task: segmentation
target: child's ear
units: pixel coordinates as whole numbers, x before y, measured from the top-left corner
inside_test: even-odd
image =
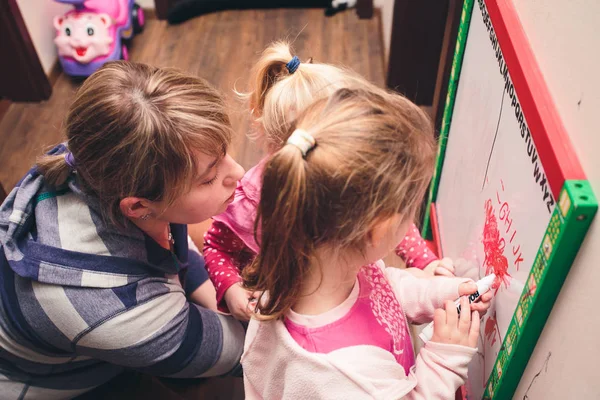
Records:
[[[400,214],[396,214],[389,218],[374,223],[368,235],[371,246],[376,248],[382,245],[383,242],[389,240],[390,236],[392,236],[402,221],[402,217]]]

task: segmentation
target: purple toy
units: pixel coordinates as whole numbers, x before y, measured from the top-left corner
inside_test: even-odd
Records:
[[[72,4],[74,9],[61,16],[55,17],[54,22],[56,33],[55,43],[57,47],[60,62],[65,73],[71,76],[82,77],[89,76],[106,62],[122,59],[128,60],[128,53],[124,40],[131,39],[133,35],[142,31],[145,23],[143,11],[133,0],[55,0],[61,3]]]

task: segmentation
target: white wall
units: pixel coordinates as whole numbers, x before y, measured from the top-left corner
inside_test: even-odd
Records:
[[[142,8],[151,9],[155,8],[154,0],[136,0],[136,3],[140,5]]]
[[[392,24],[394,4],[394,0],[374,0],[374,7],[381,9],[382,28],[384,48],[384,59],[386,70],[389,54],[390,44],[391,40]]]
[[[54,43],[55,31],[53,24],[53,18],[57,15],[63,14],[71,8],[70,6],[58,3],[51,0],[17,0],[18,5],[44,70],[48,74],[57,60],[57,55]]]
[[[44,70],[48,75],[57,60],[56,48],[53,41],[55,36],[55,31],[53,25],[53,20],[54,16],[62,14],[71,9],[71,6],[58,3],[51,0],[16,0]],[[136,0],[137,3],[144,8],[154,8],[154,0]]]
[[[600,17],[600,2],[592,0],[514,0],[516,8],[553,98],[597,198],[600,198],[600,136],[598,130],[598,111],[600,107],[600,76],[597,69],[600,64],[600,36],[598,32],[598,21]],[[600,399],[600,383],[597,364],[600,354],[599,336],[600,324],[597,296],[600,279],[600,216],[597,216],[563,287],[515,395],[515,399],[543,400],[564,399]]]

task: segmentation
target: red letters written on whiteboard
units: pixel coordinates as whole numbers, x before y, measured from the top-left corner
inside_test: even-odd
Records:
[[[514,257],[513,264],[518,271],[520,267],[520,263],[524,261],[521,250],[521,245],[515,241],[515,237],[517,233],[517,229],[513,229],[511,235],[511,230],[513,221],[510,215],[510,207],[507,201],[503,202],[501,200],[500,193],[496,190],[496,196],[499,208],[499,219],[504,222],[504,227],[506,228],[504,234],[510,237],[509,242],[512,248],[512,254]],[[504,185],[501,179],[502,192],[504,192]],[[503,241],[505,239],[500,239]]]
[[[508,261],[504,253],[507,243],[503,236],[507,237],[513,259],[513,264],[519,271],[520,265],[524,261],[521,250],[521,246],[516,239],[517,237],[517,230],[513,226],[513,220],[511,216],[509,203],[502,200],[504,189],[504,184],[501,180],[501,191],[496,190],[496,200],[498,208],[498,218],[503,225],[499,227],[494,206],[492,199],[487,199],[484,206],[486,216],[483,231],[483,242],[485,258],[483,264],[486,269],[486,274],[494,273],[497,277],[494,287],[498,290],[501,284],[504,283],[505,287],[509,287]],[[503,235],[499,234],[502,227]]]

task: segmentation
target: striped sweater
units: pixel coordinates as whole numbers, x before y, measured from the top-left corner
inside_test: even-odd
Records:
[[[183,378],[222,375],[237,369],[242,350],[244,331],[239,322],[186,301],[186,293],[196,288],[205,273],[201,256],[187,249],[187,226],[171,224],[175,243],[175,252],[166,251],[136,227],[123,232],[103,222],[97,201],[81,192],[73,175],[63,188],[49,187],[34,168],[12,191],[0,209],[0,399],[70,398],[102,384],[128,368],[159,376]],[[182,287],[178,274],[187,267],[186,287]],[[54,151],[65,151],[61,146]]]

